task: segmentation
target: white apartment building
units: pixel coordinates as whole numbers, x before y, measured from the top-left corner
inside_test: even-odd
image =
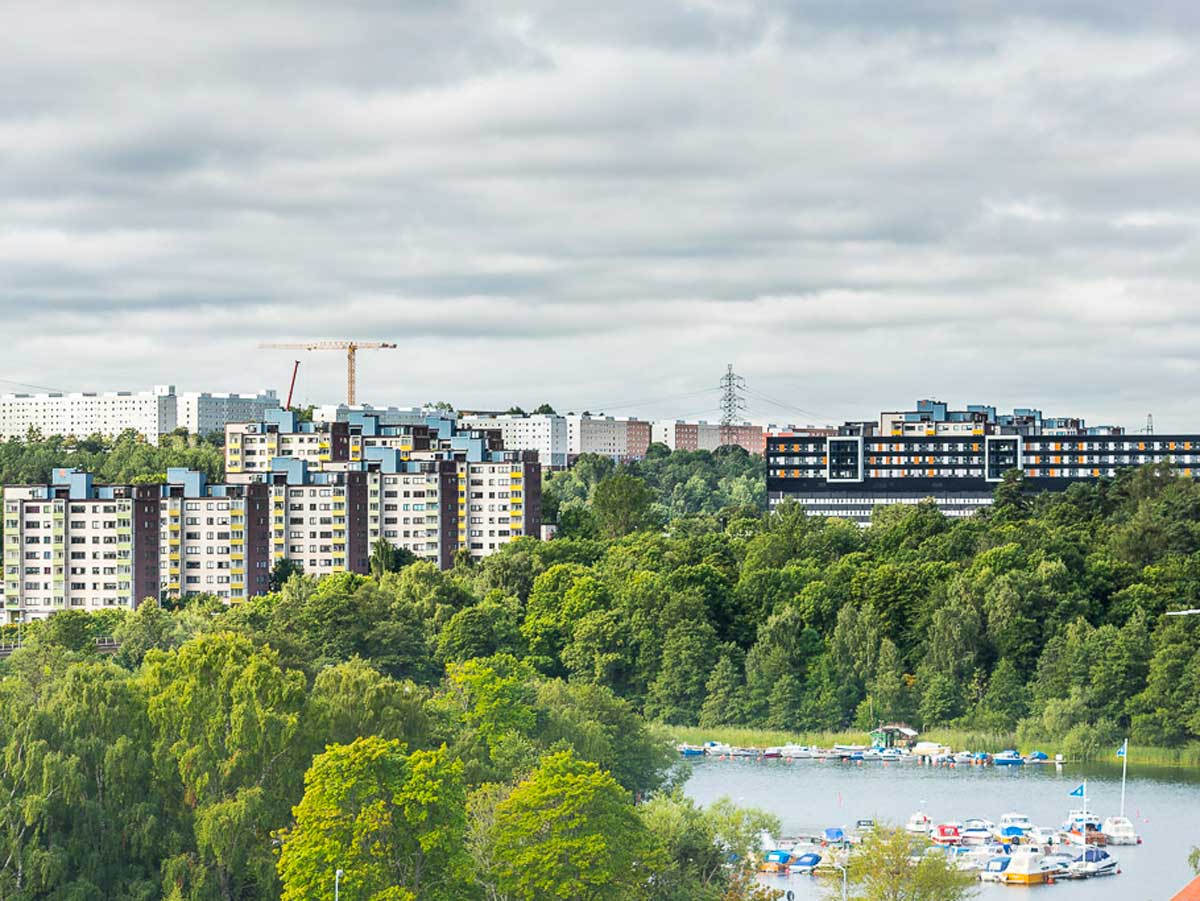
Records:
[[[453,564],[451,549],[441,539],[443,521],[441,513],[443,486],[457,488],[457,479],[449,468],[431,462],[415,468],[420,471],[392,472],[372,472],[368,474],[369,520],[369,543],[372,548],[378,539],[383,538],[395,547],[407,549],[420,559],[447,567]]]
[[[274,389],[265,389],[257,394],[219,394],[188,392],[177,395],[176,410],[176,428],[185,428],[193,434],[206,435],[224,430],[227,423],[261,421],[266,411],[281,407]]]
[[[162,498],[160,506],[160,595],[177,597],[200,593],[213,594],[228,603],[236,603],[267,590],[271,561],[265,553],[247,555],[247,518],[258,515],[261,519],[263,511],[254,509],[254,502],[243,495],[227,496],[204,493],[193,496],[169,495]]]
[[[624,417],[594,416],[568,413],[564,418],[567,425],[567,438],[569,459],[573,459],[582,454],[598,454],[618,460],[640,459],[645,455],[652,438],[652,426],[650,422]]]
[[[472,558],[481,559],[493,553],[502,545],[523,535],[539,536],[541,519],[540,500],[540,464],[516,462],[473,462],[457,461],[458,496],[458,547],[468,549]]]
[[[21,486],[4,488],[4,606],[8,623],[44,618],[64,609],[98,609],[135,606],[133,542],[134,501],[132,497],[80,498],[47,495],[44,486]]]
[[[177,393],[174,385],[157,385],[150,391],[139,392],[11,394],[0,395],[0,439],[24,438],[31,428],[45,436],[66,435],[85,437],[95,434],[114,436],[128,430],[136,431],[152,443],[157,443],[161,435],[182,427],[201,435],[221,431],[227,422],[262,418],[266,410],[279,407],[279,402],[273,391],[254,394]]]
[[[45,436],[66,435],[85,437],[95,434],[114,436],[130,428],[145,436],[152,443],[157,443],[159,435],[174,430],[177,420],[177,399],[174,386],[160,385],[147,392],[8,394],[0,395],[0,438],[24,438],[31,428]]]
[[[348,405],[343,403],[314,406],[312,418],[314,422],[348,422],[353,414],[369,414],[377,416],[380,426],[403,425],[423,425],[430,413],[420,407],[402,408],[393,406],[385,407],[377,407],[367,404]],[[452,417],[453,414],[439,412],[435,415]]]
[[[536,414],[524,416],[506,414],[495,416],[463,416],[458,419],[459,426],[466,429],[488,429],[500,431],[504,447],[508,449],[536,451],[542,467],[565,468],[568,464],[571,451],[568,421],[566,417],[555,414]]]

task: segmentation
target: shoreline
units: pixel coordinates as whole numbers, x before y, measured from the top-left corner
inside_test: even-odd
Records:
[[[797,744],[828,748],[836,744],[870,745],[869,733],[851,730],[838,732],[796,732],[732,726],[702,727],[657,723],[653,726],[674,744],[684,743],[698,745],[708,741],[716,741],[734,746],[758,749],[789,744]],[[1046,753],[1053,762],[1056,753],[1063,753],[1053,743],[1019,742],[1014,734],[978,732],[950,729],[935,729],[920,735],[920,740],[943,743],[955,751],[970,750],[994,754],[1012,747],[1024,755],[1036,750]],[[1151,767],[1174,769],[1200,769],[1200,746],[1192,745],[1176,748],[1129,745],[1130,768]],[[1064,763],[1108,763],[1119,766],[1114,747],[1111,758],[1102,753],[1071,756],[1064,754]]]

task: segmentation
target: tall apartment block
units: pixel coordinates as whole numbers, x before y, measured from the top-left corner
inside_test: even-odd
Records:
[[[1166,461],[1176,464],[1184,477],[1200,477],[1200,435],[1128,435],[1113,425],[1089,427],[1079,418],[1046,418],[1036,409],[1019,409],[1010,414],[998,414],[994,407],[974,406],[954,412],[940,401],[920,401],[914,411],[882,413],[879,421],[847,422],[835,437],[783,432],[770,435],[767,442],[767,497],[772,507],[787,499],[798,501],[814,514],[843,517],[866,525],[875,505],[914,504],[932,498],[947,516],[967,516],[992,503],[995,487],[1009,470],[1021,470],[1028,484],[1040,490],[1061,490],[1076,482],[1115,476],[1121,468]]]
[[[143,392],[9,394],[0,395],[0,439],[24,438],[32,428],[43,435],[69,435],[85,437],[95,434],[115,436],[129,429],[140,433],[151,443],[158,443],[159,436],[181,427],[200,434],[222,431],[227,422],[261,418],[267,410],[279,407],[279,401],[274,391],[250,394],[177,393],[174,385],[160,385]]]
[[[555,414],[541,414],[521,415],[499,414],[494,416],[484,415],[460,415],[457,421],[462,428],[499,430],[505,448],[530,450],[535,451],[543,468],[561,469],[567,467],[571,455],[566,417]]]
[[[653,423],[652,436],[654,442],[663,444],[672,450],[703,450],[712,451],[723,446],[739,446],[754,454],[763,454],[765,446],[764,431],[761,426],[745,423],[724,426],[718,423],[698,422],[687,422],[680,420],[659,420]]]
[[[638,460],[644,458],[651,442],[651,422],[630,418],[569,414],[564,417],[567,429],[568,457],[570,461],[583,454],[596,454],[609,457],[618,461]]]

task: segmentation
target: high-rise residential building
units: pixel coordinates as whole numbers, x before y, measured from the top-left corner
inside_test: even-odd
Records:
[[[915,411],[882,414],[878,422],[848,422],[833,436],[781,432],[769,435],[767,450],[768,503],[773,507],[788,499],[803,504],[810,512],[868,523],[876,505],[915,504],[931,498],[947,516],[966,516],[992,504],[995,487],[1009,470],[1019,470],[1028,486],[1040,490],[1061,490],[1076,482],[1112,477],[1122,468],[1167,461],[1177,465],[1184,477],[1200,477],[1200,435],[1128,435],[1114,426],[1088,427],[1081,418],[1045,419],[1038,410],[1022,409],[1001,416],[991,407],[971,407],[954,412],[938,401],[921,401]]]
[[[535,451],[543,468],[561,469],[568,465],[571,453],[568,438],[568,427],[566,418],[556,414],[533,414],[527,415],[500,414],[496,415],[459,415],[458,422],[463,428],[492,429],[500,431],[505,448]]]
[[[313,408],[312,418],[314,422],[346,422],[365,416],[373,416],[380,426],[422,425],[431,416],[447,415],[435,410],[427,410],[420,408],[377,407],[367,404],[348,405],[340,402],[340,404],[319,405]]]
[[[765,447],[764,429],[760,426],[748,423],[725,425],[703,421],[687,422],[680,420],[657,420],[652,427],[653,442],[666,445],[670,450],[705,450],[712,451],[723,446],[739,446],[751,453],[762,455]]]
[[[183,428],[192,434],[206,435],[222,432],[227,423],[261,420],[268,411],[281,407],[274,389],[266,389],[256,394],[219,394],[188,392],[177,394],[176,411],[176,428]]]
[[[96,486],[90,475],[60,468],[49,485],[7,486],[3,492],[3,598],[8,622],[44,617],[64,609],[92,610],[132,606],[139,597],[156,594],[158,541],[157,486]]]
[[[96,434],[113,436],[132,429],[152,443],[158,443],[159,436],[181,427],[200,434],[220,432],[228,421],[261,418],[266,411],[280,405],[273,391],[252,395],[192,393],[178,394],[174,385],[157,385],[150,391],[137,392],[10,394],[0,395],[0,439],[24,438],[32,429],[44,436],[65,435],[84,437]]]
[[[564,417],[567,429],[568,460],[572,461],[581,454],[596,454],[609,457],[618,461],[643,459],[650,443],[651,430],[649,422],[624,417],[594,416],[586,414],[568,414]]]

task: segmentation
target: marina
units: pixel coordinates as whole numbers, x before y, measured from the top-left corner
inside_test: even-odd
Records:
[[[978,766],[930,767],[910,761],[900,765],[847,765],[813,758],[788,762],[785,758],[739,757],[723,758],[696,756],[685,790],[703,804],[725,795],[738,803],[767,810],[781,819],[780,845],[793,841],[789,864],[759,878],[767,884],[792,893],[796,901],[823,898],[824,880],[806,874],[821,865],[808,856],[844,853],[821,846],[828,829],[839,829],[850,844],[875,822],[904,827],[915,837],[926,836],[926,853],[954,854],[955,859],[973,857],[981,872],[1027,879],[1044,882],[1052,867],[1053,885],[1043,889],[1057,898],[1136,901],[1168,899],[1193,876],[1186,862],[1190,846],[1197,843],[1195,810],[1200,809],[1200,775],[1195,770],[1130,767],[1125,815],[1121,817],[1121,765]],[[1063,836],[1079,817],[1085,823],[1084,840],[1095,831],[1106,836],[1105,844],[1073,842]],[[1000,897],[1014,890],[993,876],[980,883],[980,898]],[[1010,854],[995,854],[987,843],[1003,836],[1028,835],[1029,842],[1010,844]],[[951,829],[944,830],[945,842],[935,844],[927,837],[941,826],[957,828],[957,845]],[[1123,817],[1130,829],[1106,833],[1103,826]],[[1087,780],[1087,801],[1073,794]],[[1085,825],[1099,821],[1100,830],[1088,830]]]

